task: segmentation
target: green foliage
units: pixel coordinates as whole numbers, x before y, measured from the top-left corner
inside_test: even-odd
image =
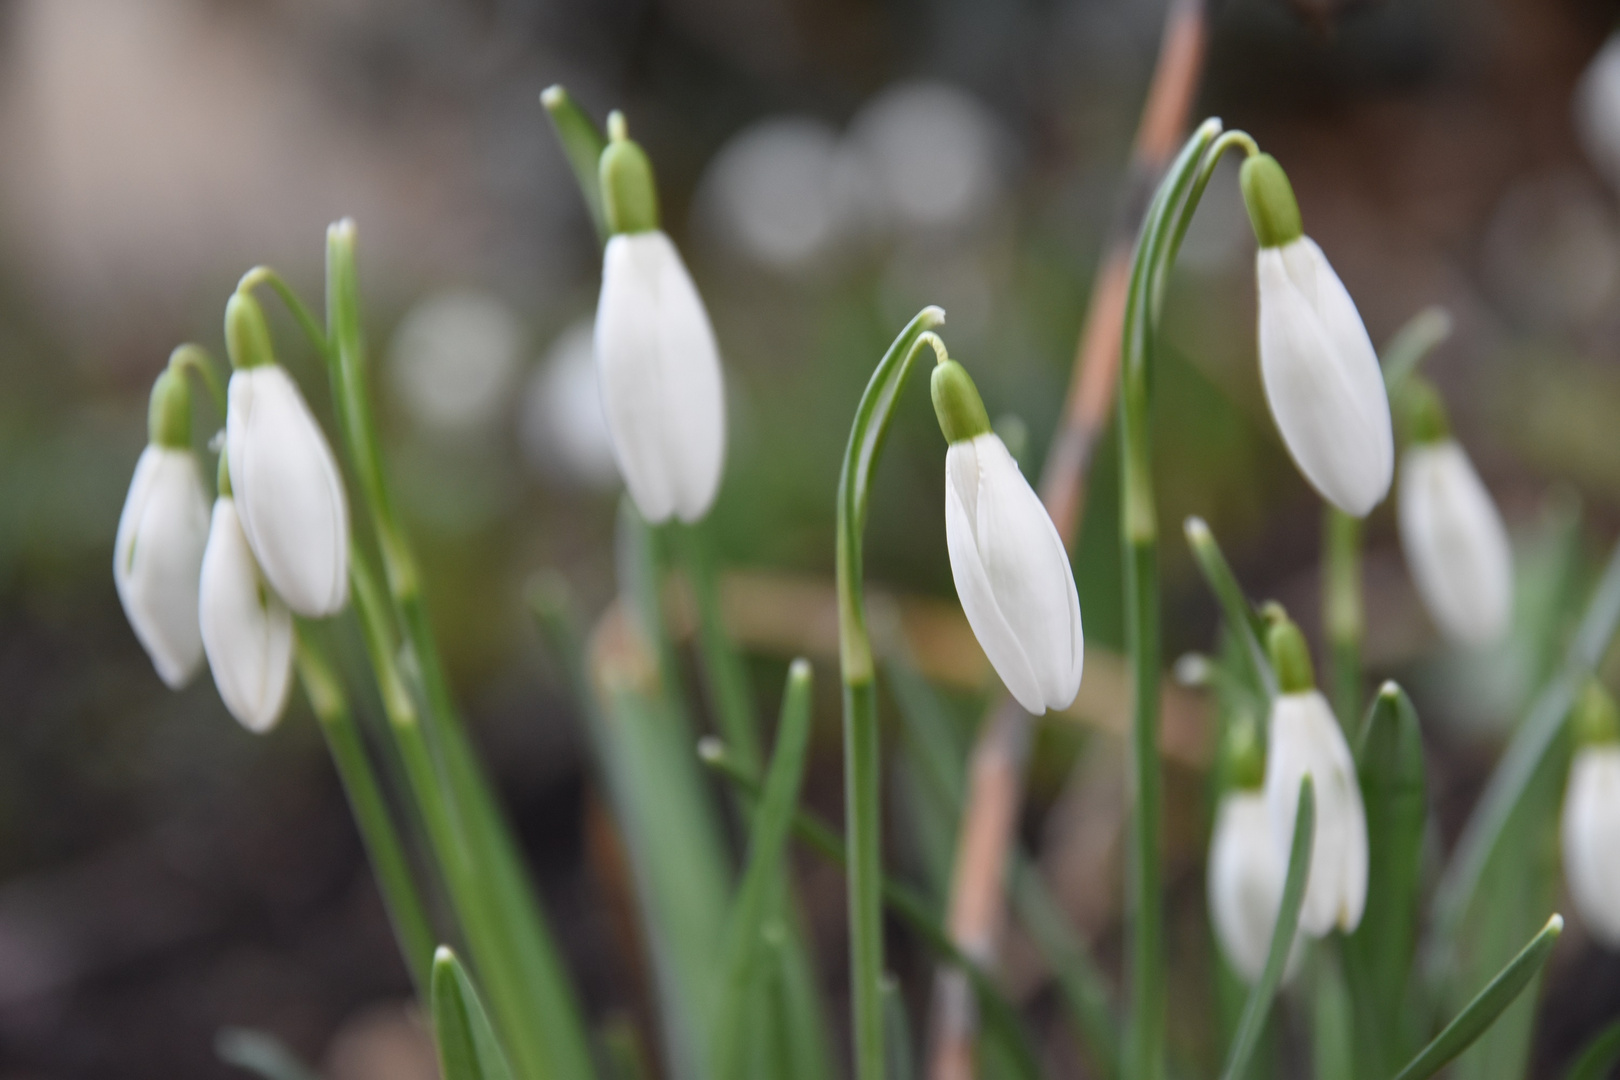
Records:
[[[512,1080],[512,1072],[473,984],[451,949],[441,946],[434,957],[432,978],[431,1007],[435,1042],[438,1048],[442,1080]]]

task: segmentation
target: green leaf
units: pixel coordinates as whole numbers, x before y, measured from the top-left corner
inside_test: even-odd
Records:
[[[891,973],[886,973],[882,985],[882,993],[886,1032],[886,1057],[885,1080],[915,1080],[916,1070],[913,1052],[910,1022],[898,979]]]
[[[1227,628],[1240,642],[1252,684],[1263,701],[1269,703],[1278,693],[1276,678],[1263,643],[1266,630],[1262,619],[1244,593],[1210,528],[1201,518],[1194,516],[1185,520],[1184,529],[1190,548],[1208,584],[1220,605]]]
[[[1486,1031],[1497,1018],[1518,996],[1539,972],[1557,941],[1563,926],[1563,919],[1555,913],[1546,925],[1502,971],[1469,1003],[1467,1007],[1396,1076],[1395,1080],[1426,1080],[1454,1059]]]
[[[1420,311],[1405,323],[1383,350],[1381,361],[1386,385],[1391,392],[1397,391],[1405,380],[1428,354],[1448,337],[1452,328],[1452,321],[1447,311],[1439,306],[1430,306]]]
[[[1588,1042],[1564,1076],[1564,1080],[1604,1080],[1612,1071],[1616,1063],[1620,1061],[1620,1019],[1605,1027]]]
[[[1259,979],[1251,989],[1222,1074],[1224,1080],[1236,1080],[1247,1075],[1250,1059],[1266,1021],[1284,972],[1297,930],[1311,861],[1315,814],[1312,776],[1308,774],[1301,781],[1287,874],[1267,958]]]
[[[265,1080],[320,1080],[319,1075],[294,1054],[279,1038],[266,1032],[238,1027],[226,1027],[219,1030],[215,1038],[215,1052],[221,1061],[257,1075]]]
[[[746,1076],[748,1069],[748,1007],[757,995],[763,952],[763,931],[782,880],[783,856],[801,786],[808,745],[812,678],[809,661],[798,659],[789,669],[775,749],[750,830],[748,861],[729,916],[713,1048],[716,1076],[723,1080]]]
[[[1317,942],[1311,968],[1312,985],[1311,1022],[1313,1080],[1356,1080],[1352,1033],[1351,1002],[1347,985],[1331,941]]]
[[[1408,986],[1416,944],[1420,887],[1421,853],[1426,817],[1424,757],[1417,715],[1407,694],[1394,682],[1386,682],[1374,698],[1357,746],[1357,768],[1367,819],[1369,862],[1366,908],[1360,925],[1343,943],[1346,976],[1353,998],[1358,1031],[1357,1050],[1361,1072],[1369,1076],[1387,1076],[1408,1049],[1403,1046]]]
[[[542,93],[541,101],[549,116],[556,136],[573,172],[600,240],[605,243],[609,236],[599,176],[599,162],[608,140],[561,85],[553,85]]]
[[[512,1080],[511,1069],[497,1041],[488,1017],[473,985],[453,951],[442,945],[435,954],[432,974],[431,1007],[434,1031],[443,1080]]]

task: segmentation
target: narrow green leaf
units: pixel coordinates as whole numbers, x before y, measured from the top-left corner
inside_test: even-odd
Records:
[[[647,1056],[634,1021],[627,1016],[620,1014],[608,1019],[598,1027],[597,1042],[601,1049],[607,1080],[652,1080],[653,1075],[647,1061]]]
[[[1620,1019],[1609,1024],[1589,1041],[1564,1076],[1564,1080],[1605,1080],[1620,1060]]]
[[[915,1080],[916,1072],[910,1023],[899,981],[892,973],[886,973],[883,980],[882,991],[885,1022],[887,1031],[885,1080]]]
[[[512,1080],[511,1070],[476,991],[460,962],[448,947],[442,946],[435,953],[432,976],[431,1007],[435,1037],[443,1080]]]
[[[1401,384],[1430,352],[1448,337],[1452,328],[1452,321],[1447,311],[1439,306],[1431,306],[1422,310],[1408,320],[1385,347],[1381,359],[1386,385],[1391,392],[1398,390]]]
[[[793,662],[788,675],[774,752],[750,830],[748,860],[729,915],[713,1044],[716,1076],[723,1080],[745,1076],[748,1070],[747,1009],[756,996],[763,950],[762,932],[771,912],[769,902],[781,881],[783,857],[802,780],[808,744],[812,677],[810,664],[802,658]]]
[[[320,1080],[319,1075],[294,1054],[279,1038],[266,1032],[238,1027],[226,1027],[219,1030],[215,1037],[215,1052],[222,1062],[255,1074],[265,1080]]]
[[[1194,515],[1185,520],[1184,528],[1189,545],[1206,580],[1221,607],[1226,626],[1239,640],[1254,686],[1264,701],[1268,702],[1277,696],[1277,684],[1263,642],[1265,630],[1262,619],[1247,598],[1207,523]]]
[[[1314,795],[1312,778],[1308,773],[1301,782],[1287,874],[1267,958],[1260,977],[1250,992],[1222,1074],[1224,1080],[1234,1080],[1247,1075],[1249,1061],[1264,1027],[1284,971],[1297,929],[1309,872],[1314,834]]]
[[[565,88],[554,84],[541,94],[541,101],[549,116],[555,133],[573,172],[600,240],[605,243],[610,236],[603,205],[599,172],[599,161],[607,139],[589,117],[573,100]]]
[[[1476,1040],[1518,996],[1539,972],[1560,935],[1563,925],[1561,916],[1554,914],[1541,931],[1524,948],[1469,1004],[1452,1022],[1397,1074],[1395,1080],[1426,1080],[1454,1059]]]
[[[1313,1080],[1356,1080],[1352,1033],[1353,1027],[1349,990],[1330,941],[1317,942],[1312,965],[1311,1037],[1312,1043]]]

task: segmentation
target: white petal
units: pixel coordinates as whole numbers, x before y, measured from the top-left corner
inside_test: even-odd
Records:
[[[195,455],[189,450],[149,445],[140,456],[119,522],[115,542],[114,575],[116,587],[127,617],[161,678],[170,688],[177,689],[190,681],[204,657],[197,614],[198,579],[208,532],[208,499]]]
[[[1607,744],[1582,748],[1574,758],[1564,803],[1561,829],[1565,874],[1575,908],[1593,936],[1610,948],[1620,948],[1620,745]]]
[[[706,514],[717,492],[724,463],[725,434],[724,393],[718,350],[704,305],[673,243],[661,232],[615,235],[606,247],[596,326],[596,345],[603,404],[619,464],[632,498],[645,519],[656,524],[674,515],[691,523]]]
[[[1313,776],[1316,820],[1312,845],[1312,862],[1299,924],[1306,933],[1320,938],[1336,927],[1349,932],[1359,925],[1365,903],[1368,858],[1365,814],[1352,756],[1329,706],[1318,691],[1279,695],[1271,713],[1265,783],[1265,794],[1272,825],[1273,841],[1285,866],[1293,832],[1300,783],[1306,774]]]
[[[1017,639],[1035,677],[1046,708],[1064,708],[1074,700],[1080,684],[1083,664],[1083,635],[1077,592],[1068,555],[1048,513],[998,436],[990,432],[971,440],[976,454],[978,485],[974,523],[978,555],[1000,610]]]
[[[216,685],[227,708],[249,730],[263,733],[277,722],[285,705],[292,672],[292,621],[288,609],[262,580],[232,498],[217,499],[201,572],[200,617],[202,638]]]
[[[1375,351],[1350,297],[1317,246],[1306,236],[1280,248],[1262,248],[1257,255],[1260,364],[1266,396],[1285,443],[1303,474],[1324,497],[1347,512],[1362,517],[1387,494],[1393,471],[1393,440],[1388,401]]]
[[[1403,455],[1398,496],[1399,524],[1404,551],[1418,590],[1436,623],[1448,637],[1467,644],[1482,645],[1499,639],[1508,630],[1513,588],[1510,544],[1500,514],[1465,452],[1454,440],[1412,446]]]
[[[307,617],[325,617],[341,611],[347,601],[349,525],[346,495],[332,450],[293,379],[278,365],[270,364],[236,371],[230,380],[226,443],[229,474],[244,533],[266,578],[292,610]]]
[[[1285,870],[1274,843],[1264,795],[1260,792],[1234,791],[1224,795],[1218,807],[1208,866],[1207,896],[1216,937],[1227,959],[1242,978],[1251,984],[1259,979],[1268,953],[1284,886]],[[1285,970],[1285,980],[1291,977],[1301,959],[1301,937],[1297,933]]]

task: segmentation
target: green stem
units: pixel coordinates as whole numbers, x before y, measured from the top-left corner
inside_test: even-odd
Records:
[[[1323,622],[1330,653],[1330,682],[1332,702],[1341,726],[1350,738],[1355,736],[1355,726],[1362,712],[1362,681],[1361,648],[1366,628],[1362,596],[1361,521],[1330,505],[1325,510],[1323,533]]]
[[[192,343],[183,343],[171,352],[168,362],[168,367],[175,370],[192,372],[200,379],[208,393],[222,423],[227,415],[227,398],[225,388],[220,378],[218,366],[209,353],[200,346]]]
[[[706,682],[721,734],[749,768],[759,768],[761,763],[759,727],[745,668],[725,629],[712,551],[704,525],[672,525],[684,562],[698,617],[698,645]]]
[[[405,850],[380,787],[339,678],[318,645],[301,628],[297,643],[297,664],[302,683],[324,735],[371,862],[398,943],[421,1001],[427,1001],[436,937],[415,884]]]

